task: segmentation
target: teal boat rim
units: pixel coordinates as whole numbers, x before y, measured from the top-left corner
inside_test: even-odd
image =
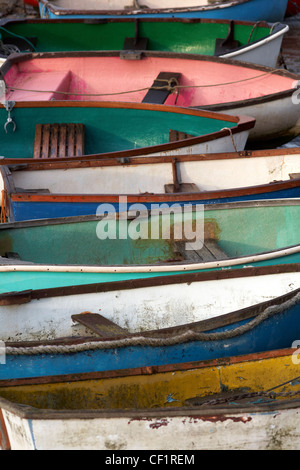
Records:
[[[138,288],[165,286],[172,284],[182,284],[206,281],[244,278],[270,275],[291,274],[296,274],[300,272],[300,263],[259,266],[247,266],[247,269],[243,268],[236,268],[228,270],[208,271],[200,271],[191,273],[177,274],[170,276],[160,276],[145,278],[129,279],[118,281],[106,281],[98,283],[69,285],[58,287],[49,287],[38,289],[29,289],[21,291],[11,291],[0,294],[0,305],[18,305],[24,302],[28,303],[32,300],[70,295],[107,292],[116,290],[120,291]]]

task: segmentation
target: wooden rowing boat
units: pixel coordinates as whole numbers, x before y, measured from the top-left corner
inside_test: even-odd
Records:
[[[107,205],[99,206],[96,215],[53,219],[44,219],[11,223],[0,225],[0,257],[1,255],[0,284],[2,293],[22,290],[144,278],[202,271],[228,269],[251,266],[263,266],[299,262],[300,253],[299,234],[300,200],[297,198],[288,200],[238,202],[225,204],[202,205],[166,208],[156,205],[149,210],[140,205],[129,207],[127,212],[107,214]]]
[[[123,50],[123,55],[133,56],[133,51],[138,55],[141,50],[149,50],[182,53],[189,53],[213,56],[213,55],[273,67],[277,66],[282,40],[290,26],[278,23],[272,24],[264,22],[250,22],[231,20],[163,18],[155,19],[137,19],[132,18],[112,19],[92,23],[85,20],[55,19],[49,20],[48,19],[5,19],[0,22],[0,28],[2,40],[0,52],[7,55],[16,52],[88,51],[99,50]]]
[[[290,347],[294,340],[299,336],[300,288],[284,296],[235,312],[203,321],[158,330],[142,331],[131,334],[98,313],[88,313],[72,315],[72,319],[81,323],[95,333],[97,337],[92,336],[55,338],[54,340],[45,340],[22,342],[15,332],[5,344],[5,361],[0,370],[0,380],[48,376],[100,371],[164,365],[199,360],[205,360],[264,351],[284,347]],[[5,323],[10,320],[8,315],[3,315]]]
[[[189,0],[188,5],[184,5],[178,0],[145,0],[142,5],[138,0],[127,1],[129,0],[118,0],[110,1],[108,5],[106,0],[86,0],[83,7],[82,0],[39,0],[40,14],[42,18],[64,18],[68,17],[75,18],[82,17],[89,18],[128,17],[152,17],[156,18],[165,17],[202,18],[221,18],[254,21],[262,20],[271,21],[282,21],[286,12],[287,4],[287,0],[276,0],[275,4],[273,0]]]
[[[290,346],[299,333],[300,297],[300,288],[286,295],[233,313],[200,322],[185,324],[171,328],[140,332],[131,334],[99,314],[87,313],[71,316],[75,320],[91,329],[98,337],[89,336],[76,338],[67,337],[50,341],[36,341],[22,342],[14,333],[5,345],[5,361],[0,370],[0,380],[10,380],[22,378],[64,375],[68,374],[164,365],[199,360],[205,360],[271,350],[275,348]]]
[[[76,102],[103,101],[161,104],[202,109],[220,112],[224,114],[251,116],[256,119],[256,124],[250,132],[247,147],[272,148],[293,139],[300,133],[300,110],[292,98],[297,95],[299,86],[298,76],[283,69],[276,69],[214,57],[156,52],[144,52],[141,60],[124,60],[119,52],[114,51],[96,52],[17,54],[10,56],[0,70],[6,91],[5,102],[26,103],[51,100]]]
[[[22,159],[34,158],[63,159],[88,157],[94,159],[112,156],[122,158],[135,155],[176,155],[180,153],[193,153],[230,151],[234,150],[234,146],[239,150],[243,150],[251,128],[255,125],[255,118],[236,117],[176,106],[154,105],[143,103],[56,101],[45,101],[17,102],[13,105],[9,100],[5,106],[0,105],[0,121],[1,155],[11,158]]]
[[[64,377],[47,377],[0,382],[1,409],[2,449],[68,450],[109,450],[113,449],[132,450],[193,450],[295,450],[299,448],[299,350],[293,348],[209,361],[86,374],[68,375]],[[166,433],[172,438],[166,440]]]
[[[122,211],[125,198],[128,205],[142,204],[149,209],[154,204],[164,204],[167,208],[175,203],[182,205],[193,203],[206,204],[247,200],[278,199],[300,197],[300,152],[299,148],[257,151],[244,151],[237,153],[229,153],[190,155],[178,155],[175,160],[172,156],[148,157],[129,157],[123,160],[109,158],[99,161],[86,159],[81,161],[49,163],[43,160],[21,165],[5,165],[6,159],[2,160],[0,168],[5,190],[2,212],[3,220],[11,222],[16,221],[96,214],[99,204],[106,204],[109,211],[120,212],[120,195],[122,199]],[[14,163],[14,158],[7,161]]]
[[[93,335],[92,323],[88,321],[90,317],[101,319],[100,315],[107,320],[107,325],[117,324],[119,328],[111,329],[111,334],[116,332],[140,333],[204,321],[270,300],[300,288],[300,264],[276,265],[204,272],[140,279],[51,288],[34,289],[18,292],[13,291],[0,294],[0,340],[7,342],[14,338],[19,341],[47,341],[65,337],[75,338]],[[95,312],[87,316],[82,312]],[[72,316],[78,320],[71,321]]]

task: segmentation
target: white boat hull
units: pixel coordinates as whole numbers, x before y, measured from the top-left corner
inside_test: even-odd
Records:
[[[276,99],[270,101],[264,101],[251,104],[245,106],[233,105],[226,109],[221,106],[213,107],[204,107],[204,109],[209,109],[220,112],[224,114],[233,115],[241,114],[254,117],[257,121],[254,127],[249,133],[248,144],[255,143],[256,145],[261,144],[265,141],[289,141],[296,137],[300,134],[300,106],[293,103],[292,96]]]
[[[114,194],[131,195],[139,195],[145,193],[165,194],[165,185],[174,183],[173,166],[172,162],[158,162],[147,163],[149,158],[145,157],[145,163],[136,163],[132,157],[128,164],[110,165],[85,166],[73,168],[69,165],[56,169],[48,169],[46,165],[42,169],[32,171],[10,168],[11,178],[15,187],[33,191],[38,186],[49,190],[51,194],[93,194],[110,195]],[[202,191],[226,190],[267,184],[277,181],[289,180],[291,174],[299,174],[300,162],[300,147],[297,152],[293,150],[277,151],[240,155],[234,154],[212,158],[199,155],[199,159],[178,159],[176,163],[179,183],[193,183]],[[9,193],[12,194],[12,186]]]
[[[207,414],[202,415],[199,409],[195,414],[188,410],[186,415],[172,417],[172,411],[168,410],[156,417],[154,411],[149,415],[142,412],[136,417],[105,413],[97,413],[92,417],[83,419],[72,417],[65,419],[25,419],[8,410],[2,410],[12,450],[111,450],[117,451],[132,450],[272,450],[300,450],[300,408],[276,411],[227,413],[219,415],[211,410],[211,415]],[[154,452],[150,463],[158,464],[158,455]],[[120,454],[112,454],[110,458],[120,458]],[[183,456],[186,464],[193,462],[187,460],[189,456]]]
[[[278,58],[280,54],[281,47],[284,34],[290,29],[287,25],[284,30],[277,33],[272,36],[265,38],[258,43],[254,43],[250,45],[246,46],[241,50],[237,50],[220,56],[227,59],[232,59],[250,63],[262,65],[275,68],[278,64]]]
[[[41,296],[26,303],[0,306],[0,341],[17,341],[48,340],[66,336],[92,335],[91,331],[71,319],[71,315],[78,314],[85,312],[97,313],[131,332],[136,332],[170,327],[205,320],[260,303],[300,288],[300,272],[284,272],[275,274],[253,275],[241,277],[222,278],[211,280],[144,287],[111,290],[104,292],[55,296],[46,298]]]

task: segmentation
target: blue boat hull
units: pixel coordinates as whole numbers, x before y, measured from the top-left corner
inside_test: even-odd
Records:
[[[132,368],[213,359],[266,351],[276,349],[292,347],[292,343],[300,337],[300,306],[299,291],[295,295],[288,294],[287,300],[279,306],[278,310],[262,321],[258,321],[256,326],[249,327],[248,331],[242,332],[238,328],[252,321],[254,317],[249,317],[243,320],[238,320],[220,328],[212,330],[206,333],[226,332],[228,336],[228,330],[235,330],[236,334],[229,338],[225,338],[205,340],[193,340],[176,344],[155,346],[147,345],[133,345],[69,353],[28,355],[7,355],[5,364],[0,365],[0,380],[46,376]],[[253,315],[257,314],[257,310],[253,309]],[[258,311],[265,312],[264,308]],[[272,304],[268,301],[267,306]]]
[[[11,201],[11,211],[13,215],[10,221],[20,221],[62,217],[88,215],[96,214],[99,206],[101,202],[57,202]],[[233,202],[239,201],[275,199],[294,198],[300,197],[300,187],[294,187],[292,188],[262,193],[246,195],[237,197],[228,197],[212,199],[175,201],[181,206],[188,204],[211,204]],[[119,212],[119,204],[114,202],[107,202],[107,199],[104,204],[110,204],[113,212]],[[151,204],[160,204],[155,201],[151,202],[151,196],[150,194],[147,202],[143,204],[147,210],[151,210]],[[163,205],[173,206],[174,202],[164,202]],[[129,210],[131,204],[136,204],[133,202],[121,210]],[[135,202],[140,203],[140,201]]]
[[[86,17],[95,18],[118,18],[122,17],[147,18],[201,18],[224,19],[255,21],[264,20],[270,22],[275,22],[282,21],[284,18],[287,6],[287,0],[249,0],[237,5],[225,8],[218,8],[207,10],[203,10],[183,11],[169,10],[169,12],[161,13],[150,13],[152,12],[137,14],[131,14],[127,12],[125,15],[103,14],[98,14],[82,15],[78,14],[62,15],[57,15],[50,11],[45,5],[40,2],[39,5],[41,17],[55,19],[62,18],[82,18]]]

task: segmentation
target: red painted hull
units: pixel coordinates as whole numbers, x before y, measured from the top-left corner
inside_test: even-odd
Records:
[[[23,0],[25,1],[23,2],[27,4],[35,7],[38,8],[39,4],[38,5],[38,0]]]
[[[296,14],[299,13],[300,13],[300,0],[289,0],[288,3],[286,13],[287,16],[291,16]]]

